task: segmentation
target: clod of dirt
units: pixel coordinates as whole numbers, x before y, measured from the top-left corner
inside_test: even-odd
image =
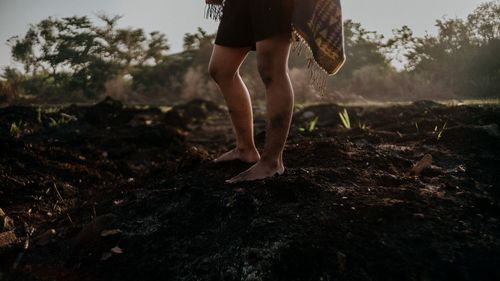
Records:
[[[188,148],[184,155],[178,160],[177,172],[186,171],[187,171],[198,165],[203,162],[207,162],[209,157],[209,153],[205,150],[203,148],[199,148],[194,146]]]
[[[311,122],[312,119],[317,117],[317,126],[335,126],[341,123],[338,114],[342,108],[335,104],[320,104],[307,107],[293,114],[293,123],[300,126],[306,124],[307,122]]]
[[[40,246],[44,246],[50,243],[53,238],[55,237],[56,233],[57,233],[55,229],[50,229],[39,235],[34,239],[35,243],[36,244]]]
[[[109,229],[112,224],[116,219],[116,216],[113,214],[106,214],[97,217],[92,221],[83,227],[79,234],[74,239],[72,243],[72,247],[73,251],[77,251],[89,244],[97,241],[102,233],[105,229]]]
[[[410,175],[419,176],[422,172],[425,169],[430,167],[432,163],[432,155],[428,154],[425,154],[422,158],[422,159],[417,162],[412,168],[410,171]]]
[[[10,217],[5,214],[1,208],[0,209],[0,231],[7,231],[14,230],[15,228],[14,222]]]
[[[132,119],[133,115],[130,111],[124,111],[122,103],[107,96],[104,100],[98,103],[94,106],[89,107],[85,113],[83,119],[87,122],[95,126],[106,126],[122,124],[126,124]]]
[[[122,233],[123,232],[119,229],[111,229],[109,230],[105,230],[100,233],[100,236],[103,237],[118,235]]]
[[[422,170],[421,175],[427,177],[438,177],[444,174],[445,172],[439,167],[434,165],[430,165],[430,166]]]
[[[19,240],[14,232],[15,231],[7,231],[0,233],[0,253],[5,249],[12,246],[17,243],[19,242]]]
[[[170,124],[174,124],[179,127],[185,129],[189,129],[188,125],[194,126],[199,125],[205,121],[210,115],[215,114],[220,114],[224,113],[220,106],[210,101],[199,99],[194,99],[189,102],[173,106],[171,110],[167,111],[165,114],[165,121]]]

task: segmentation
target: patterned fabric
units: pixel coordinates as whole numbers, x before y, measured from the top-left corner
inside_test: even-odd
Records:
[[[293,49],[298,55],[305,49],[312,84],[323,94],[326,90],[327,77],[336,74],[343,65],[346,59],[344,51],[344,37],[341,6],[340,0],[285,0],[288,1],[293,1],[292,36],[294,43]],[[219,20],[222,15],[224,0],[219,4],[208,4],[205,13],[205,17]]]

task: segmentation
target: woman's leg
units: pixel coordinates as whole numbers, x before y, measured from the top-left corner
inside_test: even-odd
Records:
[[[287,34],[277,36],[257,42],[257,62],[260,75],[266,88],[266,110],[267,114],[266,135],[266,140],[264,150],[261,159],[255,164],[247,170],[232,178],[226,182],[234,182],[260,179],[272,176],[277,173],[281,175],[284,171],[284,167],[282,157],[282,153],[289,131],[293,112],[294,100],[294,93],[288,73],[288,61],[291,43]]]
[[[253,117],[250,97],[248,90],[243,82],[239,73],[239,68],[246,57],[251,48],[250,47],[240,48],[231,48],[218,45],[214,45],[212,55],[209,64],[209,72],[211,76],[219,86],[227,104],[236,137],[236,147],[215,159],[214,162],[219,162],[239,159],[245,162],[253,163],[259,160],[260,156],[255,146],[253,134]]]

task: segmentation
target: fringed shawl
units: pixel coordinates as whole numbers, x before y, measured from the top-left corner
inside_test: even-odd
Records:
[[[315,88],[323,94],[326,90],[326,83],[328,77],[337,73],[344,63],[346,59],[344,51],[344,34],[343,30],[341,6],[340,0],[283,0],[286,1],[293,1],[292,36],[294,43],[292,48],[299,56],[302,50],[306,50],[307,66],[310,71],[310,79]],[[218,20],[222,17],[224,1],[221,0],[221,4],[207,4],[204,17]]]

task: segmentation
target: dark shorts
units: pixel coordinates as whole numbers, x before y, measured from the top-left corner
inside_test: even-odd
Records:
[[[292,11],[292,0],[226,0],[223,11],[223,14],[216,35],[215,44],[228,47],[252,47],[252,50],[256,50],[256,42],[263,40],[282,33],[288,34],[291,39],[292,25],[291,26]]]

